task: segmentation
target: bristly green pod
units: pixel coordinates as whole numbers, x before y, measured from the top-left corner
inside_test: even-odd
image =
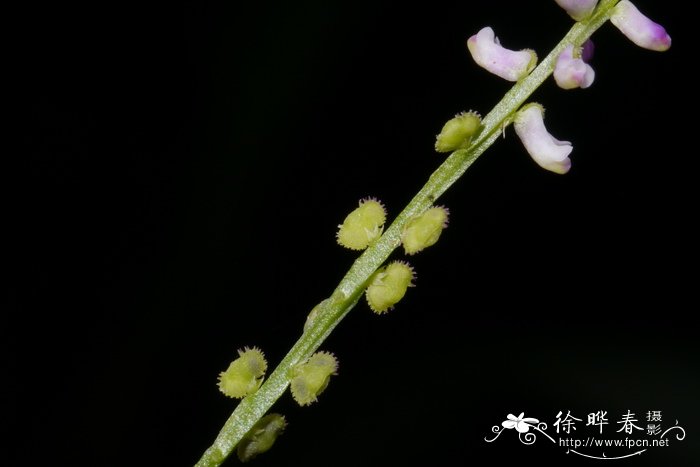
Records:
[[[317,352],[310,357],[307,361],[296,366],[292,371],[292,378],[290,382],[290,387],[292,395],[295,400],[299,405],[304,406],[309,405],[317,400],[317,397],[324,391],[328,384],[331,375],[337,375],[338,363],[336,358],[332,353],[324,352]]]
[[[412,281],[415,276],[412,267],[405,262],[399,261],[394,261],[385,267],[381,268],[372,276],[370,284],[366,291],[366,298],[371,309],[378,314],[382,314],[392,309],[394,305],[402,299],[406,292],[408,287],[413,286]]]
[[[354,210],[347,216],[342,224],[338,226],[337,241],[340,245],[353,250],[363,250],[381,236],[386,218],[386,211],[383,205],[379,201],[372,198],[369,198],[360,200],[359,207]]]
[[[449,211],[446,207],[439,206],[428,208],[424,213],[409,220],[405,226],[402,235],[402,241],[404,248],[406,254],[411,255],[435,244],[438,240],[443,230],[448,225]]]
[[[239,357],[231,363],[226,371],[220,373],[218,386],[221,392],[229,397],[236,398],[242,398],[256,391],[262,383],[267,367],[267,363],[262,352],[257,348],[252,348],[245,347],[243,351],[238,350]]]
[[[246,462],[252,459],[258,455],[267,451],[272,447],[277,438],[283,431],[287,424],[284,416],[276,413],[271,413],[261,418],[241,440],[237,447],[237,455],[241,462]]]
[[[463,149],[468,147],[474,137],[481,128],[481,118],[479,114],[473,111],[458,114],[444,125],[440,133],[436,138],[435,149],[438,152],[450,152],[459,149]]]

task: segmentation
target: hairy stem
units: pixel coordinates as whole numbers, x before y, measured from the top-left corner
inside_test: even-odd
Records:
[[[449,187],[453,185],[485,150],[492,145],[510,123],[516,112],[553,71],[557,56],[568,45],[580,46],[603,24],[609,19],[613,8],[620,0],[602,0],[594,13],[589,19],[575,24],[566,35],[527,77],[516,83],[482,121],[483,129],[468,148],[453,152],[431,176],[428,181],[393,222],[382,236],[357,259],[331,296],[319,304],[316,314],[300,338],[261,387],[254,393],[243,399],[228,419],[211,447],[206,450],[196,467],[210,467],[220,465],[254,424],[264,415],[284,392],[289,384],[291,371],[294,366],[310,357],[349,311],[355,306],[364,291],[371,276],[400,244],[401,233],[407,221],[429,208]]]

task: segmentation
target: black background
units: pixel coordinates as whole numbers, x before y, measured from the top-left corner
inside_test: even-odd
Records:
[[[470,108],[486,114],[510,85],[472,64],[464,39],[489,24],[508,48],[534,47],[543,57],[572,23],[554,2],[323,2],[298,2],[123,4],[29,6],[9,19],[18,27],[9,44],[13,61],[8,71],[20,80],[9,91],[22,102],[17,113],[19,148],[5,153],[4,213],[10,290],[2,324],[3,360],[2,407],[6,465],[193,465],[236,405],[218,392],[215,379],[242,346],[260,346],[274,366],[297,338],[308,310],[329,294],[357,255],[335,245],[335,227],[363,196],[378,196],[395,217],[444,157],[433,152],[434,136],[451,115]],[[688,430],[686,439],[621,462],[627,465],[693,465],[700,455],[694,424],[700,414],[696,314],[697,228],[695,77],[688,67],[698,45],[680,2],[638,1],[641,8],[668,28],[675,45],[664,55],[638,49],[609,24],[596,34],[596,82],[589,90],[561,91],[550,80],[533,97],[547,108],[547,126],[556,137],[574,142],[572,172],[562,177],[540,170],[529,158],[510,129],[441,200],[453,213],[440,244],[410,260],[418,272],[417,286],[392,313],[377,318],[361,302],[323,346],[340,358],[340,372],[315,406],[301,409],[285,394],[275,407],[289,420],[288,431],[256,465],[471,465],[484,462],[589,465],[600,461],[576,458],[545,440],[526,448],[509,431],[491,445],[483,441],[508,413],[537,417],[551,425],[559,409],[584,418],[589,411],[608,410],[612,426],[625,411],[663,410],[665,427],[677,421]]]

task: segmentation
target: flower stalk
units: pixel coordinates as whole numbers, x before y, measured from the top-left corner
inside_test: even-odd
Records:
[[[552,74],[558,56],[569,46],[580,47],[601,26],[609,19],[618,0],[602,0],[594,12],[583,21],[575,23],[570,30],[532,72],[515,83],[498,104],[482,120],[480,130],[465,148],[452,152],[430,177],[426,183],[382,235],[372,242],[353,264],[330,297],[315,307],[313,319],[308,320],[303,334],[258,390],[242,399],[224,425],[213,444],[209,447],[196,465],[200,467],[218,466],[227,458],[249,431],[267,412],[288,387],[293,376],[293,369],[309,359],[344,317],[359,301],[373,276],[394,250],[401,245],[402,235],[407,224],[433,206],[436,200],[461,177],[479,156],[497,140],[507,126],[513,122],[516,113],[534,91]]]

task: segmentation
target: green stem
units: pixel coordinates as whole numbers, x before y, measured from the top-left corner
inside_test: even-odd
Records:
[[[575,24],[566,35],[529,75],[514,85],[488,115],[482,121],[483,128],[476,139],[468,148],[453,152],[431,176],[428,181],[398,216],[384,234],[355,261],[330,298],[320,303],[316,315],[300,338],[262,386],[253,394],[243,399],[226,422],[212,446],[207,449],[196,467],[210,467],[220,465],[254,424],[264,415],[284,392],[289,384],[291,371],[294,366],[310,357],[349,311],[355,306],[364,291],[371,276],[400,244],[401,233],[407,221],[429,208],[448,188],[454,184],[483,152],[493,144],[511,122],[514,115],[526,100],[549,76],[553,71],[557,56],[568,45],[580,46],[603,24],[609,19],[613,8],[620,0],[602,0],[594,13],[589,19]]]

